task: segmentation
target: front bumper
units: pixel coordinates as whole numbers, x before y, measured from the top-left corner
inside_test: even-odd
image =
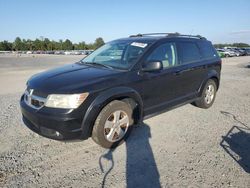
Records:
[[[40,135],[49,138],[57,140],[61,140],[80,139],[80,137],[82,133],[81,126],[83,114],[76,111],[59,109],[53,109],[45,107],[42,108],[38,110],[31,107],[26,104],[24,100],[24,96],[22,96],[20,101],[20,105],[24,124],[30,129]]]

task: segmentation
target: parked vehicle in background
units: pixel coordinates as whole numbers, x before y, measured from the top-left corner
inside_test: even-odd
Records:
[[[242,56],[247,55],[245,48],[231,47],[224,47],[224,50],[230,52],[234,53],[236,57],[237,56]]]
[[[224,58],[225,57],[225,53],[224,53],[220,51],[219,52],[217,48],[216,50],[220,58]]]
[[[64,51],[55,51],[55,53],[53,54],[59,55],[63,55],[64,53]]]
[[[8,54],[13,53],[13,51],[0,51],[0,54]]]
[[[86,55],[90,54],[91,50],[73,50],[71,51],[66,51],[65,50],[64,55]]]
[[[72,55],[72,51],[66,51],[65,50],[64,55]]]
[[[239,56],[239,53],[237,53],[233,50],[229,49],[224,50],[228,52],[229,52],[229,56],[232,57]]]
[[[250,54],[250,48],[244,48],[245,52],[245,54],[249,56]]]
[[[30,129],[39,134],[46,137],[59,140],[74,139],[86,139],[90,137],[98,144],[106,148],[115,147],[125,140],[134,124],[142,123],[143,119],[148,118],[178,106],[190,103],[198,107],[206,109],[213,105],[220,82],[221,60],[210,41],[201,36],[197,36],[163,33],[165,34],[140,34],[107,43],[77,63],[68,65],[32,76],[27,82],[27,87],[21,98],[20,103],[24,122]]]
[[[55,52],[51,50],[52,51],[46,51],[46,54],[55,54]]]
[[[81,52],[79,51],[74,51],[73,50],[72,55],[81,55]]]
[[[239,56],[245,56],[246,55],[246,51],[244,49],[238,48],[236,49],[235,49],[239,54]]]
[[[218,52],[225,55],[223,56],[226,57],[232,57],[236,56],[235,52],[233,52],[229,50],[221,49],[217,49]]]
[[[86,55],[87,55],[91,54],[94,50],[83,50],[85,51],[81,54]]]
[[[240,56],[240,52],[238,50],[232,49],[233,50],[228,50],[234,53],[235,55],[235,56],[239,57]]]
[[[32,53],[37,54],[46,54],[46,52],[45,51],[37,50],[39,51],[35,51]]]

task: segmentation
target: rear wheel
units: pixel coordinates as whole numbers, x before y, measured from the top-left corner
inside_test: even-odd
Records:
[[[211,107],[214,101],[216,96],[217,86],[214,80],[210,79],[209,79],[206,84],[204,88],[203,89],[201,97],[196,101],[193,103],[198,107],[203,108],[207,108]]]
[[[111,102],[102,109],[97,118],[94,125],[92,133],[92,138],[96,143],[105,148],[111,148],[115,147],[119,145],[125,140],[128,135],[131,128],[130,125],[134,124],[133,123],[132,114],[132,110],[130,106],[126,103],[121,101],[116,100]]]

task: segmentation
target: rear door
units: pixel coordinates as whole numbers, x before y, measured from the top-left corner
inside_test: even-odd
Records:
[[[206,71],[207,67],[206,63],[202,60],[202,56],[201,55],[200,50],[196,42],[191,40],[189,41],[181,41],[177,42],[177,48],[179,64],[178,70],[176,72],[176,76],[182,77],[181,78],[181,82],[179,83],[181,88],[180,95],[187,99],[191,99],[195,97],[197,94],[200,86],[206,75]]]

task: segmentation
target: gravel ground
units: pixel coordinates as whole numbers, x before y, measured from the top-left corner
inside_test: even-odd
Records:
[[[0,183],[0,187],[161,187],[250,187],[250,80],[250,57],[244,57],[224,59],[223,64],[221,85],[214,105],[208,110],[199,109],[191,105],[184,106],[144,121],[144,124],[135,126],[127,142],[114,150],[103,149],[94,143],[91,139],[81,142],[66,143],[47,139],[37,135],[23,125],[19,107],[19,99],[25,87],[25,81],[33,74],[49,68],[76,61],[82,58],[81,56],[51,56],[47,55],[29,56],[9,56],[0,55]]]

